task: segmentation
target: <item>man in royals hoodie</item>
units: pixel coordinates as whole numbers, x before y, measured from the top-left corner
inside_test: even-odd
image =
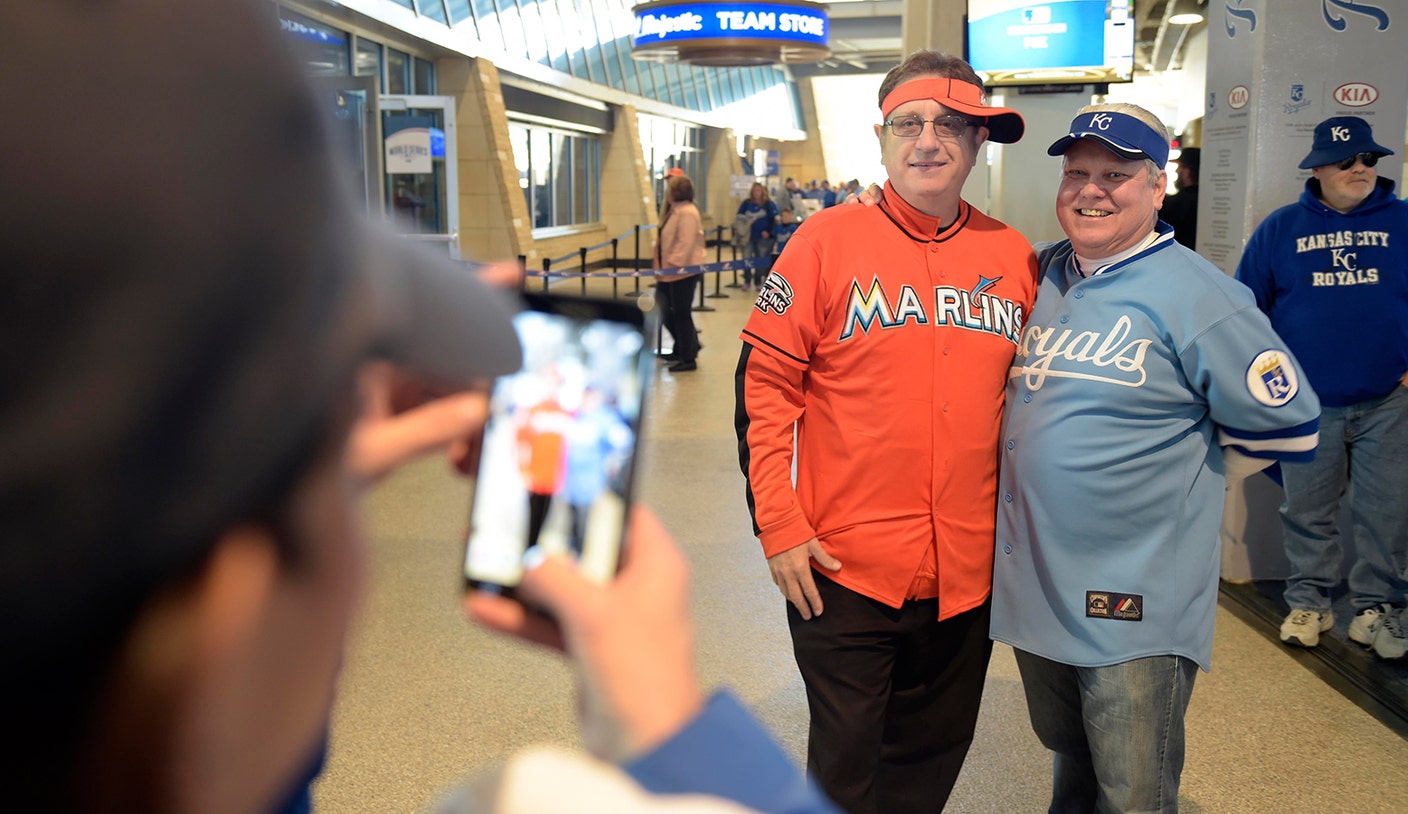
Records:
[[[1254,292],[1258,304],[1299,361],[1322,403],[1319,442],[1313,462],[1282,464],[1286,500],[1281,509],[1286,553],[1293,569],[1283,595],[1290,611],[1279,632],[1285,643],[1312,648],[1334,624],[1329,591],[1339,583],[1341,558],[1338,517],[1341,500],[1351,482],[1352,542],[1356,558],[1348,576],[1349,598],[1355,614],[1346,635],[1385,659],[1402,658],[1408,650],[1403,607],[1408,588],[1408,466],[1408,294],[1408,205],[1394,194],[1394,181],[1377,176],[1376,163],[1394,152],[1376,143],[1369,123],[1354,117],[1332,117],[1315,126],[1312,150],[1298,167],[1312,171],[1298,202],[1275,211],[1254,230],[1235,275]]]

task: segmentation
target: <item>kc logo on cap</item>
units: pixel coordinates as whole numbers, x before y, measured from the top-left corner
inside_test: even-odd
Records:
[[[1167,161],[1169,148],[1166,136],[1138,117],[1114,110],[1097,110],[1079,114],[1072,121],[1068,134],[1054,142],[1048,149],[1048,154],[1053,156],[1062,155],[1078,140],[1089,138],[1127,160],[1148,159],[1154,161],[1161,170]]]
[[[1312,169],[1316,167],[1333,164],[1359,153],[1372,153],[1380,156],[1393,155],[1393,151],[1375,142],[1371,125],[1362,118],[1347,116],[1330,117],[1315,126],[1311,151],[1297,166],[1301,169]]]

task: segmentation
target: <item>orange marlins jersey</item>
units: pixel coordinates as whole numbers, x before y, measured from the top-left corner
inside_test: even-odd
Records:
[[[1030,245],[1018,232],[962,203],[956,223],[940,232],[938,221],[912,208],[887,184],[881,207],[837,206],[805,219],[776,262],[742,333],[744,348],[738,371],[736,423],[756,533],[769,557],[816,537],[844,566],[827,577],[895,608],[911,596],[911,585],[938,587],[917,595],[938,596],[941,619],[979,606],[990,593],[996,507],[997,448],[1006,379],[1020,332],[1035,295],[1037,263]],[[797,475],[794,487],[791,472],[795,452]]]

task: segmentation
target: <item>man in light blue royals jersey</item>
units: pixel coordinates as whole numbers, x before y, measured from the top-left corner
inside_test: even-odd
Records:
[[[1197,671],[1209,665],[1218,586],[1220,520],[1226,481],[1249,475],[1276,460],[1308,458],[1314,451],[1320,405],[1297,364],[1247,289],[1174,240],[1172,229],[1156,217],[1166,186],[1167,132],[1153,115],[1132,104],[1084,107],[1047,153],[1064,157],[1056,214],[1068,239],[1040,249],[1039,291],[1010,371],[1002,435],[991,637],[1014,646],[1034,731],[1055,756],[1051,812],[1175,812],[1184,752],[1183,719]]]
[[[1342,556],[1338,515],[1345,492],[1350,491],[1354,561],[1348,575],[1349,601],[1355,615],[1345,631],[1349,639],[1370,648],[1382,659],[1399,659],[1408,654],[1408,621],[1403,608],[1408,592],[1408,392],[1408,312],[1408,204],[1396,197],[1392,180],[1378,177],[1374,165],[1392,151],[1375,143],[1369,123],[1354,117],[1331,117],[1317,125],[1311,151],[1298,166],[1312,171],[1298,202],[1276,210],[1254,231],[1237,269],[1237,279],[1249,287],[1275,327],[1304,362],[1307,374],[1323,402],[1320,443],[1314,461],[1282,467],[1286,499],[1281,509],[1285,550],[1293,568],[1283,596],[1290,610],[1279,632],[1286,643],[1312,648],[1335,625],[1328,592],[1340,582]]]

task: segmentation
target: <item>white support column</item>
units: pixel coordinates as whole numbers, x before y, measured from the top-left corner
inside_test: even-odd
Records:
[[[1394,148],[1404,144],[1408,123],[1408,49],[1403,46],[1401,27],[1408,22],[1408,9],[1393,0],[1368,0],[1352,3],[1317,0],[1230,0],[1209,5],[1208,55],[1200,178],[1198,252],[1229,274],[1234,273],[1250,234],[1269,213],[1298,199],[1310,171],[1296,168],[1310,149],[1316,123],[1333,116],[1360,116],[1372,124],[1376,142]],[[1223,578],[1233,580],[1284,578],[1287,570],[1279,516],[1280,490],[1260,474],[1229,490],[1223,525]],[[1392,160],[1378,165],[1381,175],[1401,181],[1402,164]]]

